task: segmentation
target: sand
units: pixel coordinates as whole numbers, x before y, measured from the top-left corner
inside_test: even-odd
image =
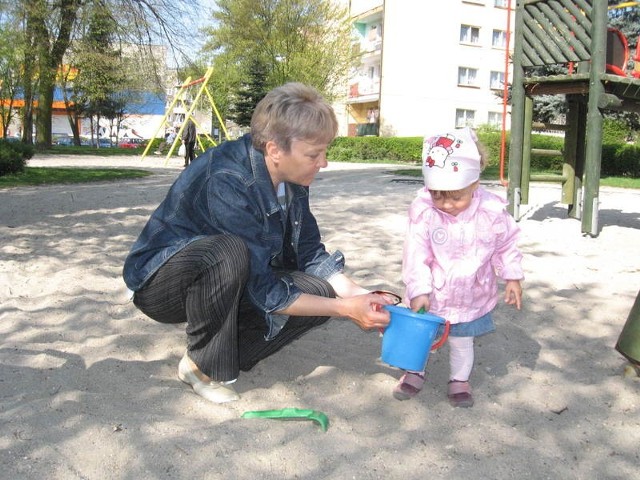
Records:
[[[364,332],[346,319],[334,319],[241,375],[236,385],[242,400],[221,407],[207,403],[176,378],[177,364],[185,349],[184,325],[161,325],[145,317],[128,301],[121,275],[123,260],[144,223],[182,169],[180,159],[125,157],[104,158],[36,156],[29,165],[134,166],[155,172],[145,179],[105,183],[0,189],[0,477],[8,479],[423,479],[640,479],[640,379],[622,375],[629,364],[614,348],[640,286],[640,192],[606,188],[601,189],[601,234],[596,238],[580,235],[580,222],[566,217],[557,185],[536,185],[520,227],[526,277],[522,312],[501,303],[494,312],[497,332],[477,340],[475,369],[471,379],[477,404],[471,409],[454,409],[447,403],[448,356],[446,346],[431,355],[425,389],[413,400],[399,403],[390,394],[400,372],[379,361],[381,340],[377,332]],[[406,209],[420,183],[392,174],[388,165],[335,164],[319,174],[312,188],[312,203],[329,250],[341,249],[347,257],[348,273],[365,286],[401,292],[400,263]],[[331,424],[325,433],[312,421],[242,419],[242,412],[286,407],[310,408],[326,413]],[[485,188],[504,195],[504,188],[494,182]]]

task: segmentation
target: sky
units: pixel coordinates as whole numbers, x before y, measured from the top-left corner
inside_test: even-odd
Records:
[[[196,0],[201,7],[195,11],[191,21],[194,31],[190,32],[182,38],[176,40],[174,46],[183,49],[185,44],[185,40],[188,40],[190,47],[185,52],[191,60],[195,60],[199,52],[206,40],[200,32],[200,29],[211,24],[211,12],[216,4],[215,0]],[[182,62],[177,61],[171,49],[167,50],[167,63],[170,68],[176,68]]]

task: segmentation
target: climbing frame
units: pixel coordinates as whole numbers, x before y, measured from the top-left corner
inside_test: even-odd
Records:
[[[224,122],[221,117],[208,86],[209,81],[213,73],[213,68],[209,67],[204,76],[199,79],[193,80],[189,77],[183,82],[166,111],[162,121],[152,138],[155,138],[161,130],[165,128],[173,114],[176,106],[181,106],[185,112],[185,118],[178,131],[175,139],[170,147],[166,157],[166,163],[170,159],[181,140],[181,136],[188,120],[192,120],[198,128],[200,126],[194,117],[193,113],[200,99],[205,95],[223,130],[226,138],[229,138]],[[142,159],[146,156],[151,147],[152,142],[149,142],[145,150],[142,155]],[[206,138],[216,146],[215,140],[209,134],[205,133]],[[195,87],[197,87],[196,95],[190,95]],[[203,150],[203,146],[198,136],[199,147]],[[190,99],[188,103],[186,99],[188,95]]]
[[[562,202],[568,204],[568,216],[581,219],[581,232],[595,237],[599,234],[598,219],[602,142],[603,112],[609,110],[640,112],[640,79],[624,75],[626,59],[621,60],[621,38],[618,32],[608,28],[608,5],[606,0],[519,0],[516,5],[512,92],[511,129],[508,194],[509,210],[517,220],[520,216],[521,205],[528,202],[529,180],[555,180],[562,183]],[[537,95],[563,94],[567,97],[568,109],[565,130],[563,173],[555,178],[537,178],[529,174],[533,103]],[[561,73],[550,75],[540,75],[540,67],[552,67]]]

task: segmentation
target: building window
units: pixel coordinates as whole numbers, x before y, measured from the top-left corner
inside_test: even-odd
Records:
[[[458,85],[465,86],[477,86],[477,76],[478,70],[473,68],[463,67],[458,67]]]
[[[498,112],[489,112],[488,115],[488,124],[495,127],[502,127],[502,117],[503,119],[502,113]]]
[[[475,111],[471,110],[457,109],[456,112],[456,119],[455,124],[456,128],[474,127]]]
[[[479,44],[479,27],[474,27],[467,25],[461,25],[460,34],[460,43],[473,44]]]
[[[490,74],[490,88],[494,90],[502,90],[504,87],[504,72],[496,71],[491,71]]]
[[[492,39],[492,46],[498,48],[505,48],[506,46],[506,31],[502,30],[493,30]]]
[[[494,0],[494,6],[500,8],[507,8],[508,4],[508,0]]]

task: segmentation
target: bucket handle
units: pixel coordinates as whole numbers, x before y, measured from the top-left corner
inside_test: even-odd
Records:
[[[450,327],[450,321],[446,320],[444,326],[444,331],[442,336],[438,341],[433,344],[430,350],[434,351],[441,347],[446,341],[449,335]],[[425,313],[425,309],[424,308],[420,308],[417,313]]]
[[[450,322],[446,319],[444,326],[444,331],[442,336],[436,343],[432,345],[431,350],[432,351],[436,350],[442,346],[446,341],[449,335],[450,326]]]

